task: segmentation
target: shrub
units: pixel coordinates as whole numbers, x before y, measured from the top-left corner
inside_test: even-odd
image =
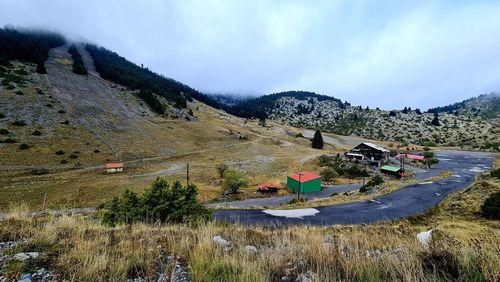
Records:
[[[331,167],[326,167],[328,168],[323,169],[320,174],[323,178],[323,179],[327,181],[331,181],[333,179],[338,177],[339,175],[335,169]]]
[[[23,121],[22,120],[18,121],[14,121],[12,124],[12,125],[17,126],[24,126],[27,124]]]
[[[435,164],[439,163],[439,160],[436,158],[429,158],[425,159],[425,163],[430,169],[432,165]]]
[[[229,169],[229,166],[228,165],[224,163],[219,163],[221,164],[216,165],[216,167],[215,167],[221,179],[222,178],[224,177],[224,173]]]
[[[57,114],[58,113],[60,114],[64,114],[67,113],[63,110],[58,110]]]
[[[66,121],[60,122],[60,124],[67,125],[70,123],[68,120],[64,120]]]
[[[20,150],[26,150],[30,148],[30,146],[28,144],[22,143],[19,147]]]
[[[356,165],[352,165],[345,170],[345,173],[353,177],[365,177],[369,176],[369,173],[365,170],[367,169],[362,169],[358,166]]]
[[[500,192],[498,192],[493,194],[488,198],[486,199],[484,203],[481,207],[481,212],[482,216],[488,219],[499,220],[500,218]]]
[[[497,170],[492,170],[490,173],[491,177],[493,177],[500,178],[500,169],[495,169]]]
[[[53,105],[49,103],[44,106],[51,108],[53,107]]]
[[[37,89],[37,94],[42,95],[44,95],[44,93],[41,89]]]
[[[96,149],[95,148],[94,153],[100,153],[100,150]]]
[[[375,175],[363,186],[361,187],[359,191],[363,193],[365,193],[371,190],[371,188],[381,184],[385,182],[384,181],[383,178],[379,175]]]
[[[77,159],[79,156],[75,154],[72,154],[68,157],[71,159]]]
[[[9,131],[7,129],[1,128],[0,131],[0,135],[5,135],[9,134]]]
[[[56,150],[56,155],[63,155],[66,153],[62,150],[58,150],[57,152]]]
[[[63,161],[62,159],[60,163],[62,164],[66,164],[69,162],[67,160],[63,159]]]
[[[39,130],[35,130],[32,134],[34,136],[41,136],[42,134]]]
[[[17,143],[17,140],[10,138],[7,138],[1,142],[5,143]]]
[[[3,118],[5,118],[5,114],[0,112],[0,119]]]
[[[169,185],[165,179],[158,177],[142,195],[137,194],[126,189],[120,197],[114,197],[113,200],[100,207],[105,209],[103,217],[103,223],[112,226],[119,224],[130,224],[134,222],[147,222],[152,223],[159,222],[163,223],[167,222],[178,223],[209,219],[210,212],[197,200],[198,191],[196,186],[192,184],[183,187],[177,180],[173,185]]]
[[[41,169],[35,169],[31,170],[30,174],[31,173],[33,175],[44,175],[49,173],[49,170],[44,168],[39,168]]]
[[[239,189],[248,185],[249,179],[243,175],[239,171],[227,169],[224,173],[224,178],[222,183],[222,187],[226,190],[233,192],[231,193],[236,193]]]
[[[18,95],[24,95],[24,93],[23,92],[19,90],[20,91],[16,91],[15,94]]]

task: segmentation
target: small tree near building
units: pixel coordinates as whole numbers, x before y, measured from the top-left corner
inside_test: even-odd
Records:
[[[241,188],[247,186],[249,181],[248,178],[238,171],[229,169],[224,172],[224,178],[222,184],[223,189],[230,192],[235,193]]]
[[[433,158],[429,158],[425,159],[425,163],[430,169],[432,165],[435,164],[439,163],[439,160],[437,158],[431,157]]]
[[[321,132],[318,130],[317,129],[312,140],[312,148],[319,149],[323,149],[324,145],[324,144]]]

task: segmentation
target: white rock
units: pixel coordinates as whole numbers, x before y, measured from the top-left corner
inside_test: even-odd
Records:
[[[216,244],[222,247],[231,247],[232,243],[229,241],[224,239],[220,236],[217,235],[212,238],[212,241]]]
[[[254,246],[248,245],[243,249],[249,253],[250,253],[254,254],[258,252],[257,248]]]
[[[417,241],[421,244],[421,246],[427,249],[428,248],[430,243],[432,240],[432,236],[431,234],[433,230],[431,228],[431,230],[418,233],[416,237]]]
[[[12,256],[13,260],[20,261],[25,261],[31,258],[30,256],[25,253],[18,253]]]

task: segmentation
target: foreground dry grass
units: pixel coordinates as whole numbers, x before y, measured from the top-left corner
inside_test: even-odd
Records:
[[[9,219],[0,223],[0,241],[16,240],[22,243],[6,253],[37,251],[42,254],[38,259],[20,263],[9,263],[4,270],[4,275],[14,278],[27,271],[41,267],[49,268],[61,279],[76,281],[120,281],[140,277],[154,281],[161,272],[170,277],[174,271],[176,261],[185,266],[192,281],[280,281],[284,275],[293,280],[303,274],[315,281],[447,281],[451,280],[472,281],[497,281],[500,277],[500,222],[480,219],[479,208],[484,196],[500,190],[499,182],[484,175],[474,185],[463,191],[454,194],[429,213],[403,221],[362,226],[307,227],[248,227],[217,222],[187,225],[151,225],[139,224],[109,228],[102,225],[97,214],[87,215],[31,218],[26,216],[26,210],[19,207],[9,213]],[[432,243],[428,249],[418,244],[414,236],[420,232],[434,227]],[[218,235],[232,242],[230,250],[213,243],[212,238]],[[257,252],[248,251],[245,246],[256,246]]]
[[[153,280],[161,273],[171,274],[174,265],[165,262],[166,256],[173,256],[188,267],[192,281],[278,281],[285,275],[293,279],[306,272],[314,281],[355,280],[385,281],[390,280],[416,281],[421,280],[477,280],[496,281],[500,276],[499,243],[498,233],[486,228],[479,230],[470,240],[458,241],[445,230],[438,228],[434,234],[435,240],[429,251],[423,248],[414,240],[419,228],[404,222],[393,225],[376,225],[365,227],[302,228],[298,227],[280,229],[262,228],[249,228],[213,223],[198,226],[172,225],[154,226],[138,225],[107,228],[89,218],[64,217],[37,220],[15,219],[2,223],[0,230],[2,240],[26,240],[10,252],[29,251],[39,251],[43,253],[33,264],[50,268],[62,279],[85,281],[122,281],[128,278],[143,277]],[[13,278],[34,265],[24,263],[8,265],[6,275]],[[214,235],[220,235],[233,242],[232,250],[224,250],[211,241]],[[257,246],[258,252],[254,253],[244,250],[247,245]]]

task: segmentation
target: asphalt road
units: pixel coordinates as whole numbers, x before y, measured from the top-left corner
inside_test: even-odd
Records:
[[[491,169],[492,159],[488,154],[482,153],[454,151],[442,151],[435,154],[441,162],[428,175],[444,170],[454,171],[454,175],[448,178],[433,182],[423,182],[419,184],[409,185],[389,194],[378,197],[371,201],[356,202],[315,208],[320,212],[313,216],[306,216],[302,218],[292,218],[272,216],[259,210],[234,210],[216,211],[213,216],[217,220],[225,220],[250,225],[299,225],[303,224],[314,225],[353,224],[371,223],[381,221],[398,219],[422,213],[438,204],[449,194],[467,187],[474,181],[475,177],[482,172]],[[425,179],[429,176],[421,176]]]

